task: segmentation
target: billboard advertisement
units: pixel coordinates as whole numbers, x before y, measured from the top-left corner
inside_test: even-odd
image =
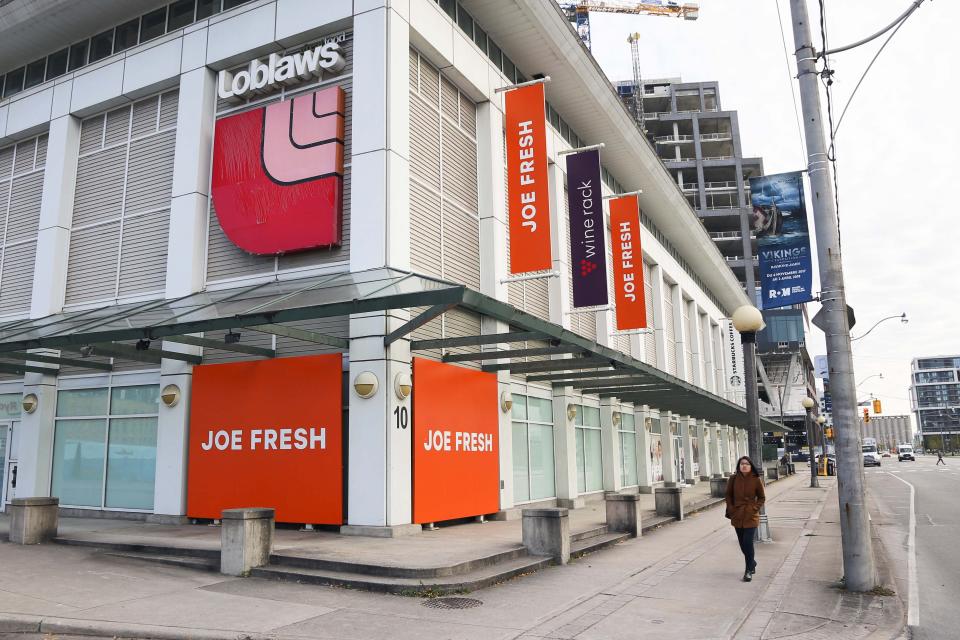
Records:
[[[510,273],[514,275],[552,269],[548,174],[547,169],[548,160],[546,145],[545,103],[543,82],[507,91],[504,99],[507,163],[508,209],[510,240]]]
[[[646,309],[638,197],[633,195],[612,199],[610,203],[610,224],[612,239],[614,281],[616,308],[616,327],[619,331],[646,328]]]
[[[342,355],[332,354],[194,366],[190,412],[187,515],[194,518],[219,519],[224,509],[258,506],[275,508],[278,522],[325,524],[343,524],[342,370]]]
[[[566,156],[571,262],[571,278],[574,308],[598,306],[608,304],[605,235],[599,150],[590,150]]]
[[[228,239],[243,250],[256,255],[273,255],[341,244],[345,126],[344,122],[345,96],[343,89],[335,86],[220,119],[216,122],[211,189],[214,208],[220,225]]]
[[[761,283],[761,303],[764,310],[812,301],[812,277],[811,254],[802,176],[800,171],[750,179],[752,213],[751,218],[751,228],[758,238],[758,248]]]
[[[492,513],[499,509],[499,434],[497,378],[495,374],[419,358],[413,359],[413,522],[423,524]]]

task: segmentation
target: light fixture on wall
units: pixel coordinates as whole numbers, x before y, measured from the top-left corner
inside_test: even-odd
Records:
[[[175,384],[167,384],[161,391],[160,398],[164,405],[171,408],[177,405],[181,397],[181,389]]]
[[[503,413],[507,413],[511,411],[513,404],[512,395],[510,391],[503,391],[500,396],[500,406]]]
[[[577,412],[577,406],[573,404],[568,404],[566,409],[566,413],[569,421],[573,421],[575,419]]]
[[[38,398],[36,394],[30,393],[22,397],[22,405],[23,411],[28,414],[32,414],[36,409],[38,405]]]
[[[357,375],[354,381],[354,387],[355,391],[359,397],[367,399],[376,394],[379,384],[377,377],[372,372],[366,371]]]
[[[618,427],[621,423],[622,420],[621,415],[619,412],[614,412],[612,415],[612,422],[615,427]]]
[[[398,372],[394,379],[394,390],[396,395],[399,400],[404,400],[411,395],[412,387],[412,382],[410,374],[406,372]]]

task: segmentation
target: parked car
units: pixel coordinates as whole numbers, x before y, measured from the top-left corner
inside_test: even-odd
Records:
[[[888,458],[891,457],[891,453],[889,451],[885,451],[882,453],[882,457]]]

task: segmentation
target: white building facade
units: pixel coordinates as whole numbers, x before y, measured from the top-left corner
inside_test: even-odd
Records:
[[[208,365],[340,353],[343,375],[342,522],[347,532],[392,535],[416,526],[416,444],[400,420],[411,400],[395,389],[418,357],[495,376],[497,486],[494,513],[533,503],[576,507],[606,491],[645,491],[724,474],[747,448],[743,424],[659,407],[519,373],[516,366],[492,370],[487,360],[457,361],[471,349],[423,343],[514,331],[509,320],[453,306],[418,326],[407,325],[425,309],[414,305],[236,329],[226,324],[228,302],[261,287],[292,291],[301,282],[332,282],[385,269],[451,282],[660,371],[670,383],[720,403],[732,400],[730,334],[724,319],[748,299],[705,230],[552,0],[473,2],[421,0],[290,0],[141,2],[90,4],[82,21],[78,5],[49,1],[24,9],[3,7],[44,53],[16,60],[13,45],[3,50],[5,91],[0,107],[0,212],[4,225],[0,266],[0,455],[3,462],[3,498],[54,495],[65,509],[119,512],[161,520],[188,517],[194,452],[190,440],[194,372]],[[338,239],[325,247],[253,256],[226,235],[211,201],[216,125],[228,117],[335,88],[342,96],[340,199]],[[572,312],[563,150],[604,141],[604,195],[640,190],[647,332],[616,333],[611,309]],[[508,276],[509,244],[502,86],[550,75],[546,104],[554,276],[514,282]],[[70,337],[161,309],[166,312],[199,295],[219,314],[217,329],[135,340],[70,344]],[[222,87],[254,61],[306,52],[333,42],[340,62],[230,99]],[[88,31],[66,41],[33,30],[43,19],[80,22]],[[67,318],[71,324],[54,349],[44,345],[45,329]],[[549,348],[552,342],[534,339],[496,349]],[[369,396],[360,392],[361,374],[372,374],[379,384]],[[413,329],[393,340],[390,334],[406,325]]]

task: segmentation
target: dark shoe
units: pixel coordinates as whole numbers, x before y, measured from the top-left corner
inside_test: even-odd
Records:
[[[753,567],[750,569],[749,570],[751,574],[756,574],[757,564],[755,561],[753,564]]]
[[[745,572],[742,579],[744,582],[751,582],[753,574],[749,571],[745,571]]]

